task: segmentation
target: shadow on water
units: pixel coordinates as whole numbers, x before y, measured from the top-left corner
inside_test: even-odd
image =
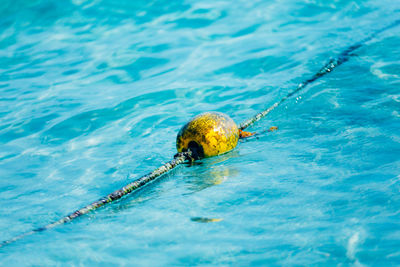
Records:
[[[138,189],[133,192],[125,197],[112,204],[103,208],[112,213],[117,213],[124,210],[129,209],[138,205],[147,203],[147,202],[161,197],[166,193],[165,188],[162,188],[162,184],[164,184],[173,179],[176,179],[176,174],[182,174],[187,169],[177,168],[174,169],[153,181],[144,187]],[[191,167],[191,164],[186,163],[185,166]],[[176,190],[175,184],[173,189]],[[132,182],[133,180],[128,181]]]
[[[216,157],[204,159],[193,166],[189,170],[185,176],[185,183],[187,184],[187,188],[189,192],[183,195],[189,195],[203,190],[208,188],[222,183],[226,180],[239,174],[239,171],[228,164],[221,164],[232,158],[239,157],[239,153],[235,150],[233,151]]]
[[[137,205],[144,204],[151,200],[152,200],[162,197],[167,194],[166,190],[169,191],[169,189],[176,191],[177,187],[182,189],[187,192],[182,194],[183,196],[190,195],[203,190],[222,183],[226,180],[239,174],[238,170],[228,166],[225,164],[220,164],[230,159],[239,156],[239,154],[236,150],[231,152],[217,157],[202,160],[194,163],[186,163],[184,166],[188,168],[182,168],[174,169],[168,173],[152,182],[151,184],[135,191],[128,196],[111,205],[106,207],[110,212],[114,213],[131,208]],[[164,184],[172,179],[176,179],[173,186],[171,187],[162,188],[162,184]],[[175,178],[178,174],[179,178]]]

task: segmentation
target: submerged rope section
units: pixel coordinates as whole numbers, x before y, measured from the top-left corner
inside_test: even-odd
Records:
[[[369,36],[362,40],[350,46],[340,53],[336,58],[332,59],[310,78],[303,82],[298,84],[296,88],[281,99],[266,109],[258,113],[252,117],[240,124],[239,129],[243,130],[252,125],[267,115],[273,110],[279,106],[288,99],[306,87],[306,86],[322,77],[327,74],[331,72],[337,67],[349,60],[349,58],[353,55],[352,52],[359,48],[372,39],[377,35],[400,24],[400,19],[387,26],[383,28],[376,31]]]
[[[177,153],[172,160],[164,164],[155,170],[137,179],[123,187],[78,210],[68,215],[57,221],[47,225],[25,233],[0,243],[0,248],[30,235],[50,229],[62,224],[67,223],[77,218],[101,207],[107,204],[115,201],[148,184],[152,181],[187,161],[192,161],[196,159],[196,155],[189,149],[189,151]],[[391,24],[375,32],[361,41],[347,48],[335,58],[330,60],[325,66],[310,78],[298,85],[295,89],[266,109],[240,124],[239,129],[242,130],[252,125],[267,115],[273,110],[285,101],[303,89],[309,84],[329,73],[348,60],[353,55],[352,52],[359,48],[372,39],[378,34],[383,32],[400,24],[400,19]]]

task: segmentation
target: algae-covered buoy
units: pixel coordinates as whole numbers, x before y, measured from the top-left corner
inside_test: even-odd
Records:
[[[192,153],[194,159],[219,155],[227,152],[235,148],[239,139],[239,129],[235,122],[226,114],[218,112],[206,112],[195,117],[182,127],[177,136],[177,141],[176,143],[178,152],[184,152],[190,150]]]

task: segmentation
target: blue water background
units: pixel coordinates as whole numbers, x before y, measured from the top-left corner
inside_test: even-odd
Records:
[[[238,124],[277,101],[348,46],[400,18],[400,2],[391,0],[368,1],[322,0],[298,1],[196,1],[98,0],[92,1],[2,0],[0,7],[0,239],[4,240],[49,223],[119,188],[171,159],[176,152],[175,139],[180,127],[193,116],[206,111],[219,111],[229,114]],[[257,132],[278,125],[279,130],[239,144],[235,150],[222,156],[207,159],[194,166],[182,166],[145,188],[122,200],[65,225],[30,236],[0,250],[0,264],[6,266],[29,265],[89,265],[106,264],[156,266],[173,265],[349,265],[384,266],[400,264],[400,26],[381,34],[356,51],[351,59],[286,102],[249,130]],[[199,223],[193,217],[223,219],[219,222]]]

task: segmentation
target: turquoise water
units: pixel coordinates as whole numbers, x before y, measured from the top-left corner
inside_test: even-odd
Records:
[[[5,240],[49,223],[119,188],[171,159],[176,152],[175,139],[180,127],[193,116],[206,111],[219,111],[229,114],[238,124],[277,101],[347,47],[399,18],[400,3],[388,0],[372,1],[292,1],[93,1],[75,0],[69,1],[1,1],[0,14],[0,240]],[[122,200],[65,225],[27,237],[0,249],[0,264],[5,266],[28,265],[88,265],[107,264],[153,266],[176,265],[348,265],[383,266],[400,264],[400,89],[400,27],[395,27],[381,34],[356,51],[351,59],[286,102],[249,130],[259,132],[276,125],[280,130],[241,142],[234,151],[218,157],[206,159],[193,166],[182,166],[143,189]],[[214,222],[204,223],[196,217],[220,219]]]

